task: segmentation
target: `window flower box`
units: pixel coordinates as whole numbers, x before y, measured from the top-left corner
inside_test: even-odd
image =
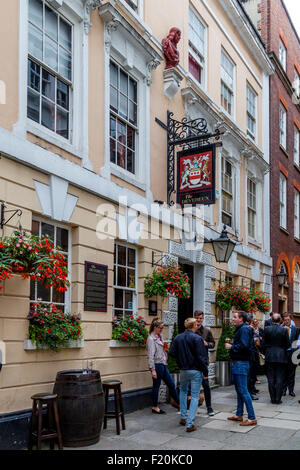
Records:
[[[39,345],[39,347],[29,339],[25,340],[24,341],[24,350],[28,351],[33,350],[50,350],[50,347],[47,345]],[[84,348],[84,339],[81,339],[77,340],[70,340],[68,345],[63,346],[62,349],[80,348]]]
[[[116,340],[110,340],[109,347],[112,348],[122,348],[141,347],[141,345],[136,343],[126,343]]]

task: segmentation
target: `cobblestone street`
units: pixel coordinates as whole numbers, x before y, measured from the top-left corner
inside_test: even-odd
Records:
[[[253,402],[258,421],[258,425],[254,427],[240,427],[238,423],[228,422],[227,417],[232,415],[235,409],[236,397],[233,386],[213,389],[212,394],[213,407],[217,414],[213,417],[207,417],[205,404],[198,408],[196,421],[197,431],[187,434],[184,427],[179,425],[180,416],[177,410],[168,405],[162,405],[162,409],[166,410],[166,415],[153,415],[150,408],[145,409],[126,415],[126,430],[121,432],[120,436],[116,436],[114,420],[109,420],[107,429],[102,431],[99,443],[89,447],[81,448],[87,450],[204,450],[300,450],[300,405],[298,401],[300,397],[300,372],[298,370],[295,389],[296,399],[288,396],[282,398],[282,405],[271,405],[267,388],[267,381],[265,376],[258,377],[262,383],[256,386],[260,391],[259,400]]]

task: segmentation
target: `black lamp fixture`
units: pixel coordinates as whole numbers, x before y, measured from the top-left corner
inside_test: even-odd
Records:
[[[278,281],[278,285],[281,287],[282,286],[286,283],[288,275],[287,274],[282,264],[281,263],[280,271],[273,277],[276,277]]]
[[[216,261],[220,263],[227,263],[236,245],[236,242],[228,237],[226,229],[226,225],[224,225],[220,237],[216,239],[210,241],[212,244]]]

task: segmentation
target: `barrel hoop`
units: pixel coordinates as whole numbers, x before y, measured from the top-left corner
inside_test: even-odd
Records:
[[[101,392],[91,395],[79,395],[71,396],[59,395],[58,393],[58,398],[61,399],[73,399],[71,400],[78,399],[83,399],[92,398],[103,395],[103,392]]]

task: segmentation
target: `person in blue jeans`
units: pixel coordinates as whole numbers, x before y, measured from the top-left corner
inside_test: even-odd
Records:
[[[248,390],[247,381],[250,365],[251,350],[252,332],[247,324],[248,314],[242,311],[238,311],[233,313],[233,322],[236,328],[236,329],[232,345],[226,343],[224,348],[230,350],[231,364],[231,371],[232,379],[237,395],[237,408],[236,415],[228,418],[228,420],[240,422],[240,426],[252,426],[257,424],[251,396]],[[244,403],[246,407],[248,415],[248,419],[243,422],[244,408]]]
[[[180,411],[181,415],[180,424],[186,426],[186,432],[192,432],[197,429],[194,423],[197,411],[200,389],[203,379],[208,377],[207,356],[206,349],[204,343],[203,338],[195,333],[197,329],[197,322],[195,318],[186,318],[184,325],[186,329],[184,333],[177,335],[173,341],[169,354],[175,358],[180,369]],[[187,411],[187,397],[189,385],[191,389],[191,401],[188,415]]]

